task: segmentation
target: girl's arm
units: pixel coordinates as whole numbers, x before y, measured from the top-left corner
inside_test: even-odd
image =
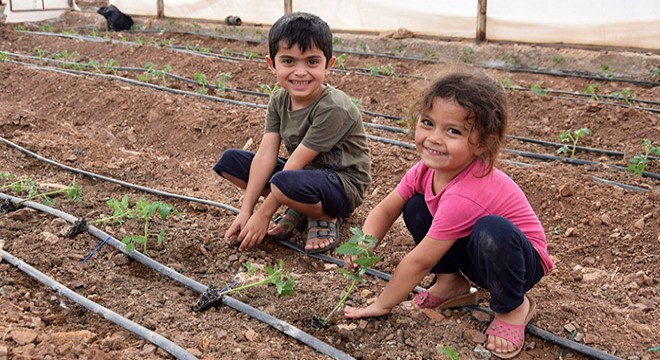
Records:
[[[345,317],[350,318],[359,318],[379,316],[389,314],[394,307],[407,298],[408,295],[417,284],[428,274],[431,269],[444,255],[455,242],[455,240],[436,240],[427,236],[410,252],[404,257],[397,267],[391,279],[386,285],[385,289],[374,303],[365,308],[353,308],[347,305],[344,310]]]
[[[369,214],[363,225],[362,229],[365,235],[370,235],[375,237],[379,241],[383,239],[383,238],[394,222],[401,214],[406,201],[399,193],[397,189],[395,189],[387,195]],[[352,263],[356,256],[344,256],[344,266],[348,271],[352,271],[357,265]]]

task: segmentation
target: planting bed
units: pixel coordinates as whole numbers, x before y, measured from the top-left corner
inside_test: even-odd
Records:
[[[557,143],[561,132],[587,127],[593,132],[577,145],[623,153],[619,156],[578,150],[574,158],[592,162],[580,165],[503,153],[499,167],[522,187],[546,229],[550,253],[558,266],[531,291],[540,308],[532,324],[561,338],[575,335],[583,347],[627,359],[657,359],[660,342],[660,202],[659,161],[651,159],[645,177],[624,170],[632,156],[641,152],[643,138],[660,146],[660,78],[651,75],[660,68],[658,53],[463,42],[413,39],[396,40],[337,33],[336,56],[346,52],[345,69],[330,72],[328,82],[359,101],[366,122],[400,128],[410,104],[431,79],[452,70],[484,72],[510,87],[510,135]],[[145,32],[113,33],[104,41],[104,20],[94,12],[102,1],[82,1],[83,11],[45,24],[0,25],[0,137],[62,164],[146,187],[239,207],[242,194],[210,170],[223,150],[236,147],[257,150],[268,100],[263,84],[272,87],[276,82],[263,60],[267,28],[134,19]],[[127,195],[132,203],[141,197],[171,204],[184,216],[154,222],[151,227],[167,229],[164,243],[148,242],[149,257],[204,285],[218,288],[233,280],[245,261],[270,267],[281,261],[296,280],[296,296],[278,298],[272,287],[252,287],[234,298],[293,326],[357,359],[444,358],[439,348],[450,345],[464,359],[485,357],[480,346],[488,321],[479,311],[445,311],[433,319],[399,305],[389,317],[349,322],[338,313],[331,328],[320,330],[309,326],[313,315],[326,315],[338,301],[347,283],[334,266],[267,240],[255,251],[242,253],[224,244],[221,238],[235,215],[230,209],[149,194],[52,166],[5,144],[0,144],[0,171],[41,183],[68,185],[74,177],[85,193],[79,204],[60,196],[53,206],[72,215],[93,220],[112,214],[105,201]],[[200,294],[105,245],[85,263],[80,263],[101,241],[85,232],[73,239],[64,236],[70,224],[41,212],[23,208],[0,216],[0,238],[8,252],[85,297],[165,337],[202,359],[251,358],[314,359],[326,357],[307,345],[226,305],[197,313],[190,310]],[[32,358],[161,359],[170,354],[49,289],[6,262],[0,262],[0,358]],[[359,227],[368,213],[418,159],[415,151],[400,145],[412,142],[411,136],[369,126],[368,134],[397,141],[399,145],[371,140],[374,180],[365,204],[341,224],[342,241],[350,238],[350,227]],[[400,219],[376,250],[384,259],[373,268],[390,274],[413,242]],[[587,358],[582,354],[529,334],[521,359]],[[222,73],[229,74],[226,93],[209,87],[203,97],[200,84],[144,73],[147,65],[195,81],[195,73],[203,73],[212,86]],[[381,292],[385,282],[369,275],[347,302],[353,305],[365,305]],[[118,239],[143,231],[136,220],[98,227]],[[554,156],[557,148],[509,139],[507,149]],[[399,76],[369,76],[370,69],[390,66]],[[348,51],[399,54],[399,58],[355,54]],[[479,290],[480,307],[488,308],[488,293]],[[583,91],[597,83],[596,100]],[[553,71],[564,75],[526,72],[519,69]],[[121,69],[94,69],[110,63]],[[221,37],[243,38],[252,41],[228,40]],[[538,86],[551,92],[538,95]],[[61,61],[77,62],[75,69]]]

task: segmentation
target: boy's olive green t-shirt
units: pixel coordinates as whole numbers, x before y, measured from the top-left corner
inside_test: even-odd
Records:
[[[371,164],[370,151],[360,112],[347,95],[338,89],[325,84],[325,89],[319,98],[313,103],[305,108],[294,111],[289,110],[290,96],[286,91],[280,90],[271,97],[268,107],[265,128],[265,133],[278,132],[283,141],[289,157],[300,143],[319,153],[305,169],[330,169],[337,173],[342,182],[349,204],[353,210],[363,202],[366,190],[371,182]]]

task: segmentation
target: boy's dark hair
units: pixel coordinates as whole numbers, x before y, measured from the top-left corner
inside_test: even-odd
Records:
[[[332,56],[332,33],[327,23],[317,16],[312,14],[301,12],[284,15],[274,23],[269,32],[268,38],[269,46],[269,55],[274,64],[275,62],[275,56],[279,49],[280,41],[284,40],[288,49],[297,44],[303,52],[315,46],[322,50],[326,58],[326,67]]]
[[[434,99],[438,97],[453,100],[468,112],[468,116],[465,120],[469,128],[477,130],[479,135],[478,144],[486,146],[486,150],[481,156],[488,164],[488,168],[484,176],[491,172],[498,154],[505,140],[505,132],[508,120],[508,107],[504,89],[495,81],[484,75],[477,75],[461,73],[453,73],[445,76],[435,81],[425,92],[422,98],[417,103],[414,109],[416,115],[428,111],[433,105]],[[416,116],[412,118],[418,120]]]

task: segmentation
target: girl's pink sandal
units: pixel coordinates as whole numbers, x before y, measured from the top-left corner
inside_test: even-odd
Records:
[[[535,314],[536,310],[536,305],[533,299],[527,297],[530,303],[530,307],[524,324],[516,325],[510,324],[495,318],[488,327],[485,334],[495,336],[506,340],[512,343],[517,348],[514,351],[506,353],[500,353],[493,351],[490,352],[499,358],[508,359],[515,357],[521,352],[524,342],[525,328],[527,324]]]
[[[475,288],[470,288],[470,291],[466,294],[459,295],[451,298],[446,299],[433,295],[427,291],[418,292],[413,299],[413,303],[420,309],[431,308],[438,308],[438,310],[443,310],[457,307],[473,305],[477,305],[477,292]]]

